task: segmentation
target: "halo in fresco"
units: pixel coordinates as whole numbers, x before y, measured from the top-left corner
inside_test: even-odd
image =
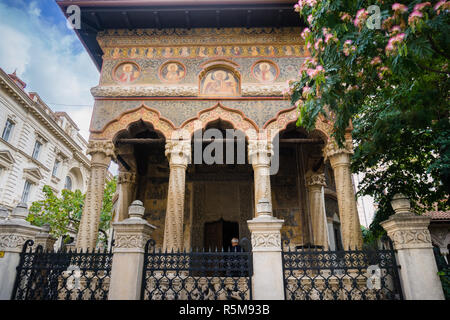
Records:
[[[159,76],[162,81],[167,82],[171,82],[173,83],[181,81],[185,76],[186,74],[186,69],[184,65],[176,61],[169,61],[162,65],[159,72]]]
[[[200,94],[210,96],[235,96],[240,95],[239,80],[233,72],[224,68],[214,68],[216,69],[209,70],[201,80],[200,83]]]
[[[270,83],[274,81],[278,78],[279,74],[279,70],[276,64],[270,61],[269,61],[263,60],[265,61],[260,61],[254,64],[252,71],[254,78],[263,83]]]
[[[113,77],[118,83],[125,84],[130,84],[136,81],[139,77],[141,73],[140,69],[138,65],[132,62],[123,62],[125,63],[121,63],[114,69],[113,73]]]

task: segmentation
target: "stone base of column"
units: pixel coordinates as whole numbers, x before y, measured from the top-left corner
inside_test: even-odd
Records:
[[[145,246],[150,237],[152,231],[156,228],[142,219],[145,209],[140,201],[134,201],[129,210],[129,218],[120,222],[113,223],[113,227],[115,232],[115,244],[113,248],[113,258],[111,274],[111,279],[108,300],[139,300],[141,290],[143,266],[144,260]]]
[[[0,251],[3,256],[0,260],[0,300],[10,300],[11,298],[17,271],[16,270],[20,260],[20,256],[24,243],[28,240],[34,240],[37,234],[43,230],[39,227],[33,226],[28,222],[25,219],[28,214],[28,211],[25,205],[19,204],[17,208],[14,209],[9,220],[4,220],[0,222]]]
[[[281,238],[280,230],[284,222],[269,215],[261,215],[247,222],[251,233],[253,256],[253,276],[252,280],[253,292],[253,300],[284,300],[284,278],[283,276]]]
[[[401,266],[400,271],[400,277],[405,300],[444,300],[444,296],[442,286],[437,272],[438,272],[432,248],[431,238],[428,228],[430,221],[430,217],[417,216],[410,213],[397,213],[381,224],[392,240],[397,251],[398,263]]]

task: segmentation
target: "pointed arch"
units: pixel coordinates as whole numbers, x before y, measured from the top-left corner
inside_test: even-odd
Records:
[[[144,104],[143,104],[136,108],[128,110],[104,126],[102,130],[98,131],[91,131],[91,139],[106,139],[111,140],[119,132],[128,128],[131,123],[141,120],[152,124],[155,130],[159,131],[166,139],[170,138],[175,128],[174,124],[169,120],[161,116],[160,112],[158,110],[151,108]]]
[[[289,109],[283,110],[277,113],[275,117],[266,122],[263,127],[267,134],[267,137],[270,141],[274,139],[277,134],[282,131],[285,130],[288,125],[297,121],[298,119],[298,111],[296,107]],[[333,127],[329,120],[325,119],[323,115],[319,114],[316,123],[316,128],[312,130],[310,134],[319,138],[323,139],[325,143],[328,141],[332,133]]]
[[[202,110],[198,113],[196,117],[191,118],[187,120],[181,125],[180,129],[185,130],[192,135],[195,131],[200,129],[204,129],[208,123],[218,120],[228,121],[232,124],[234,128],[241,131],[246,134],[247,138],[254,138],[253,134],[257,134],[259,130],[258,126],[241,111],[239,110],[229,108],[224,106],[220,102],[214,106],[210,108]]]

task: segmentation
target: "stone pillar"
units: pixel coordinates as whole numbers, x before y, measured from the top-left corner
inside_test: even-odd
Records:
[[[53,251],[54,251],[54,244],[55,246],[56,239],[51,236],[50,233],[50,226],[46,223],[42,228],[41,226],[41,231],[36,235],[35,240],[35,247],[40,245],[42,246],[44,250]]]
[[[397,253],[398,264],[400,265],[400,277],[403,291],[403,295],[406,300],[444,300],[444,295],[440,279],[439,278],[430,235],[428,228],[431,218],[423,216],[416,216],[410,210],[410,202],[406,197],[400,194],[396,194],[391,203],[393,208],[396,213],[380,224],[386,230],[393,243]]]
[[[324,209],[324,203],[323,199],[322,188],[326,185],[325,180],[325,175],[322,173],[313,172],[314,171],[309,170],[306,175],[306,180],[308,192],[309,203],[310,219],[312,226],[312,240],[314,245],[321,246],[325,249],[328,249],[328,233],[327,222]]]
[[[184,240],[183,233],[184,204],[185,200],[185,176],[188,163],[190,163],[191,155],[191,144],[189,140],[171,140],[166,143],[166,148],[165,153],[169,161],[170,171],[166,211],[164,237],[163,250],[174,251],[183,249],[183,244]]]
[[[118,221],[124,220],[128,218],[128,208],[131,203],[134,196],[135,187],[136,179],[136,174],[131,172],[124,172],[120,171],[119,174],[117,183],[119,192],[118,205]]]
[[[273,147],[272,143],[265,140],[250,140],[248,147],[248,158],[253,167],[254,173],[255,204],[255,209],[260,200],[264,199],[268,200],[270,205],[272,204],[271,188],[270,177],[270,170],[271,158],[273,154]],[[258,213],[256,210],[256,216]],[[272,214],[272,210],[270,213]]]
[[[77,238],[77,249],[85,250],[89,248],[94,249],[96,245],[98,234],[98,230],[103,198],[105,182],[107,171],[114,153],[113,152],[114,145],[109,141],[90,141],[87,153],[91,155],[91,171],[82,215]]]
[[[145,209],[141,201],[135,200],[128,210],[129,218],[122,221],[113,223],[113,227],[115,232],[115,244],[113,248],[113,256],[110,285],[108,299],[111,300],[140,300],[141,287],[142,281],[144,257],[146,243],[150,238],[151,232],[156,228],[143,219]]]
[[[268,199],[260,199],[257,205],[257,216],[247,222],[251,233],[251,237],[253,256],[253,276],[252,280],[253,290],[253,300],[284,300],[285,296],[284,291],[284,282],[282,259],[281,236],[280,231],[284,220],[279,220],[272,216],[272,207]]]
[[[27,205],[20,202],[17,207],[12,212],[9,219],[0,222],[0,300],[10,300],[12,295],[16,274],[16,269],[20,261],[20,256],[24,243],[28,240],[34,240],[36,234],[40,232],[41,228],[32,225],[25,220],[28,214]]]
[[[326,159],[329,159],[334,172],[341,227],[342,238],[344,250],[358,248],[362,248],[362,234],[360,226],[359,217],[357,210],[357,205],[351,176],[350,163],[350,157],[353,153],[351,140],[348,140],[345,145],[345,148],[339,148],[335,142],[329,142],[324,151]]]

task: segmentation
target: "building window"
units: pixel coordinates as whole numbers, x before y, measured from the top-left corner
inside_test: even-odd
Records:
[[[66,176],[64,189],[66,189],[70,191],[72,190],[72,179],[68,176]]]
[[[42,143],[38,141],[36,141],[34,147],[33,153],[32,154],[32,158],[36,160],[37,160],[42,146]]]
[[[56,160],[55,159],[54,168],[53,166],[52,176],[57,177],[58,170],[60,165],[60,161]]]
[[[27,203],[28,201],[29,196],[31,189],[32,184],[27,179],[25,182],[23,191],[21,201],[23,203]]]
[[[12,133],[12,131],[14,127],[14,122],[11,121],[13,120],[7,119],[2,135],[2,139],[6,141],[9,141],[9,139]]]

